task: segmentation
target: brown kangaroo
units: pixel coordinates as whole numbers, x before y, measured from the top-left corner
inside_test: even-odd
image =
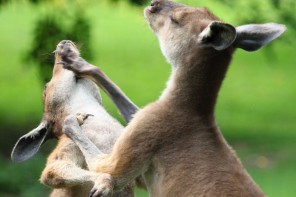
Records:
[[[249,51],[254,51],[267,44],[281,35],[286,29],[284,25],[272,23],[243,25],[236,28],[229,24],[224,23],[205,8],[195,8],[170,1],[160,1],[156,0],[143,11],[149,25],[159,40],[162,53],[172,66],[172,73],[168,81],[166,88],[158,100],[139,110],[116,142],[111,154],[100,154],[99,150],[88,149],[88,146],[92,143],[81,130],[75,116],[66,118],[64,127],[64,131],[79,147],[96,168],[97,173],[105,173],[96,181],[90,196],[110,196],[113,191],[118,191],[139,175],[143,175],[148,190],[151,197],[217,197],[238,197],[261,197],[265,195],[248,174],[234,152],[225,140],[215,121],[214,110],[218,93],[236,47]],[[74,71],[78,76],[89,77],[100,83],[96,68],[76,61],[66,63],[66,68]]]
[[[57,197],[80,197],[87,196],[100,174],[95,172],[88,164],[83,155],[77,146],[62,132],[62,128],[65,117],[72,114],[76,116],[81,124],[81,128],[91,141],[93,146],[98,147],[103,153],[110,153],[115,142],[123,131],[123,126],[109,115],[104,109],[101,104],[101,99],[96,86],[92,81],[84,78],[79,78],[71,71],[64,69],[61,61],[70,57],[84,61],[79,56],[79,52],[75,45],[70,41],[62,41],[57,46],[55,53],[55,62],[52,79],[45,87],[43,96],[44,112],[42,120],[40,124],[36,129],[21,137],[15,146],[12,152],[12,159],[16,162],[20,162],[28,159],[34,155],[45,141],[52,137],[58,138],[58,144],[48,158],[45,169],[43,170],[40,181],[44,184],[54,188],[50,196]],[[106,90],[111,98],[116,97],[117,105],[125,120],[129,121],[137,108],[106,76],[101,75],[105,82],[104,86]],[[114,196],[123,197],[133,196],[133,189],[131,185],[127,185],[122,191],[114,194]]]

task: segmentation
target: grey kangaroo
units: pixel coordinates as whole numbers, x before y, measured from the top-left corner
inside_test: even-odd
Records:
[[[52,79],[45,87],[43,95],[44,112],[40,125],[35,129],[20,138],[16,144],[12,152],[12,159],[16,162],[21,162],[26,160],[33,156],[44,142],[53,137],[58,139],[57,146],[49,156],[47,162],[40,179],[42,183],[53,188],[52,197],[82,197],[88,195],[97,178],[101,178],[100,173],[96,173],[88,164],[79,148],[62,132],[65,117],[73,114],[79,122],[83,131],[97,148],[106,153],[110,153],[116,140],[122,133],[124,128],[121,124],[109,115],[101,105],[101,99],[96,84],[88,79],[78,77],[71,71],[64,69],[62,63],[63,59],[76,58],[83,60],[79,55],[79,51],[73,42],[65,40],[59,43],[55,51],[55,62]],[[116,99],[118,108],[126,121],[130,120],[133,114],[137,111],[137,107],[125,96],[109,78],[102,73],[100,73],[101,78],[104,79],[104,88],[111,98]],[[133,196],[133,188],[131,182],[122,190],[114,194],[114,196],[123,197]]]

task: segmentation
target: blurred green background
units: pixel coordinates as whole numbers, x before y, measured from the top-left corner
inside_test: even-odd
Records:
[[[45,81],[51,77],[52,52],[59,41],[63,39],[71,39],[80,45],[84,56],[92,63],[101,67],[124,91],[137,105],[142,106],[158,98],[170,73],[170,67],[161,54],[157,39],[149,29],[143,17],[143,6],[150,3],[144,0],[115,0],[111,1],[79,0],[74,1],[60,0],[0,0],[0,116],[0,151],[0,196],[15,197],[47,196],[50,189],[40,184],[38,180],[45,163],[46,157],[55,144],[55,140],[44,145],[41,151],[31,160],[18,164],[11,163],[9,156],[14,144],[20,136],[37,126],[42,115],[42,91]],[[279,39],[267,47],[257,52],[249,53],[237,50],[219,96],[216,113],[217,121],[225,137],[237,152],[246,168],[267,195],[271,197],[294,197],[296,193],[296,76],[295,54],[296,48],[296,2],[292,0],[251,0],[247,1],[221,0],[183,0],[182,2],[190,5],[207,7],[222,19],[232,24],[275,22],[286,24],[289,30]],[[104,105],[110,113],[120,119],[115,107],[104,94]],[[143,197],[148,195],[142,191],[137,191],[137,196]]]

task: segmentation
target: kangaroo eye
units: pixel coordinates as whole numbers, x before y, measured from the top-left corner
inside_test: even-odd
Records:
[[[170,17],[171,21],[176,24],[180,24],[179,23],[176,19],[175,17],[171,16]]]

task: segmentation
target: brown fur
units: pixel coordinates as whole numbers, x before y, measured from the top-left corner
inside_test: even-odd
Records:
[[[51,197],[79,197],[88,196],[90,191],[100,174],[93,172],[79,149],[62,131],[62,126],[66,117],[71,114],[75,115],[79,112],[86,114],[89,113],[91,114],[84,122],[82,126],[83,131],[99,149],[105,153],[110,153],[113,145],[123,130],[123,127],[106,112],[101,105],[101,99],[95,84],[87,79],[78,79],[73,72],[66,70],[60,62],[62,61],[61,53],[67,48],[71,51],[66,52],[75,57],[79,57],[79,52],[73,43],[69,41],[63,41],[57,46],[55,64],[51,81],[46,85],[43,96],[44,104],[44,114],[43,119],[51,125],[52,131],[52,135],[58,138],[58,144],[48,158],[45,168],[42,173],[40,180],[44,184],[54,188]],[[133,190],[130,184],[121,191],[113,195],[120,197],[133,196]]]
[[[222,22],[205,8],[193,8],[169,1],[153,1],[152,5],[144,10],[145,17],[151,28],[158,37],[163,54],[171,65],[173,70],[166,89],[158,100],[146,106],[136,114],[116,143],[111,154],[97,156],[97,161],[93,160],[97,172],[110,174],[109,178],[98,179],[92,191],[90,196],[109,196],[105,191],[119,190],[137,176],[143,175],[148,191],[152,197],[178,197],[183,196],[188,197],[192,196],[207,197],[238,197],[264,197],[263,193],[248,174],[234,152],[223,137],[215,121],[214,110],[217,96],[235,48],[235,28]],[[65,123],[65,131],[82,150],[86,150],[81,142],[86,139],[78,127],[73,127],[74,121],[69,124]],[[81,67],[78,74],[82,76],[88,76],[96,80],[96,70],[88,70],[84,73]],[[207,31],[211,26],[222,33],[218,35],[217,40],[209,38],[215,30]],[[239,45],[251,50],[255,49],[240,43]],[[279,31],[278,37],[284,28]],[[75,70],[75,66],[69,69]]]

